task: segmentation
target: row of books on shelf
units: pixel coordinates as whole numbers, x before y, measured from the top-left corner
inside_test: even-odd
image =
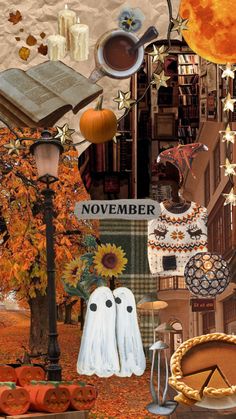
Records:
[[[198,95],[188,95],[184,94],[179,96],[179,105],[186,106],[193,106],[191,105],[197,106],[198,104]]]
[[[191,85],[197,83],[198,83],[199,77],[198,73],[193,75],[181,75],[178,77],[178,81],[179,85],[184,85],[188,84]]]
[[[89,163],[91,172],[95,172],[99,173],[104,172],[117,172],[132,171],[132,139],[122,136],[117,138],[117,142],[111,141],[106,143],[98,144],[93,144],[90,148],[89,152],[90,154],[89,159]]]
[[[199,118],[199,108],[198,104],[194,105],[188,106],[180,108],[179,109],[179,119],[186,120],[196,119],[197,121]],[[186,124],[187,126],[187,123],[183,123],[184,125]]]
[[[179,54],[178,57],[179,64],[197,64],[198,62],[198,56],[195,54]]]
[[[196,64],[192,64],[194,65],[180,65],[178,68],[178,72],[181,76],[182,75],[197,74],[198,72],[198,65]]]
[[[187,126],[179,126],[178,129],[178,137],[182,138],[187,139],[191,138],[192,140],[196,138],[197,134],[197,127],[193,127],[189,125],[185,125]]]
[[[179,93],[182,95],[197,95],[198,93],[198,86],[197,84],[193,84],[191,85],[183,85],[179,86]]]

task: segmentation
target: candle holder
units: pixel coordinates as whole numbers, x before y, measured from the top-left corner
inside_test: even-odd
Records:
[[[167,416],[173,413],[178,405],[177,401],[170,400],[166,400],[167,393],[168,387],[168,364],[166,352],[164,352],[165,369],[164,373],[165,381],[163,392],[161,398],[161,385],[160,381],[161,375],[161,351],[165,351],[169,346],[163,341],[159,340],[150,347],[150,351],[153,351],[152,356],[152,361],[150,381],[150,390],[152,397],[153,401],[146,406],[146,408],[150,413],[158,415]],[[154,369],[156,353],[157,351],[157,392],[154,384]]]

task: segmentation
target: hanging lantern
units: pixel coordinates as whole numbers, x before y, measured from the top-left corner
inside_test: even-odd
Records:
[[[229,63],[236,63],[236,57],[235,41],[236,36],[235,15],[235,0],[181,0],[179,12],[180,17],[184,19],[188,19],[187,25],[188,29],[182,31],[182,35],[191,49],[197,54],[211,62],[224,64]]]
[[[186,285],[190,292],[197,296],[206,297],[214,297],[224,291],[228,285],[230,281],[230,272],[229,267],[227,263],[220,255],[208,252],[198,253],[191,257],[185,267],[184,273]]]

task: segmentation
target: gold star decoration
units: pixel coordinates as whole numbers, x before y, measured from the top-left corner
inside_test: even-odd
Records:
[[[129,91],[125,93],[120,90],[118,90],[118,97],[114,98],[113,101],[118,103],[118,108],[119,110],[126,109],[130,109],[131,105],[137,102],[135,100],[131,98],[131,92]]]
[[[58,132],[57,133],[54,138],[60,138],[61,142],[62,145],[66,144],[70,144],[74,142],[73,141],[71,137],[72,135],[75,131],[74,129],[70,129],[67,123],[62,126],[64,127],[56,127]]]
[[[229,176],[231,175],[235,176],[236,174],[235,170],[236,166],[236,164],[230,163],[229,159],[227,158],[226,157],[225,164],[226,165],[220,165],[221,168],[225,168],[225,176]]]
[[[8,153],[9,155],[14,154],[19,155],[20,149],[22,149],[25,147],[21,146],[20,140],[12,140],[11,138],[10,143],[4,145],[4,147],[8,149]]]
[[[167,85],[166,81],[171,78],[169,76],[165,76],[164,71],[163,71],[159,74],[155,74],[154,72],[153,77],[154,78],[151,82],[151,84],[156,85],[157,89],[158,90],[161,86],[166,87],[167,87]]]
[[[224,203],[224,205],[231,204],[232,206],[236,206],[236,195],[234,194],[234,190],[232,187],[231,190],[229,194],[223,194],[223,195],[226,199]]]
[[[147,53],[152,57],[152,62],[154,63],[159,61],[163,63],[164,63],[165,58],[169,55],[166,51],[167,51],[167,48],[163,45],[159,48],[157,48],[154,44],[153,47],[153,51],[151,53]]]
[[[231,130],[231,128],[229,124],[228,124],[225,130],[219,131],[220,134],[222,138],[222,142],[228,142],[226,143],[231,142],[233,145],[234,143],[234,139],[236,135],[236,131]]]
[[[183,19],[179,16],[178,15],[176,19],[173,19],[172,17],[171,21],[173,24],[172,31],[177,31],[179,35],[181,35],[181,31],[184,30],[188,30],[188,25],[187,27],[188,21],[188,19]]]
[[[236,68],[229,63],[227,63],[225,67],[220,66],[220,68],[223,72],[221,77],[224,78],[230,77],[230,78],[234,79],[234,73],[236,70]]]
[[[234,110],[234,104],[236,101],[236,99],[233,99],[230,94],[229,91],[227,95],[223,100],[222,98],[222,101],[224,106],[223,110],[226,111],[230,110],[231,111],[233,112]]]

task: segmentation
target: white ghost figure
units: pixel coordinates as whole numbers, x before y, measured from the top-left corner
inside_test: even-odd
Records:
[[[108,287],[102,286],[95,289],[89,298],[83,333],[81,343],[77,364],[77,370],[79,374],[91,375],[95,374],[100,377],[108,377],[118,372],[119,370],[119,359],[117,349],[115,329],[116,315],[116,306],[112,292]]]
[[[134,296],[130,289],[123,287],[119,287],[113,291],[116,304],[116,336],[120,361],[120,371],[116,375],[123,377],[128,377],[134,374],[139,376],[144,373],[146,366],[146,362],[137,318],[136,305]]]

